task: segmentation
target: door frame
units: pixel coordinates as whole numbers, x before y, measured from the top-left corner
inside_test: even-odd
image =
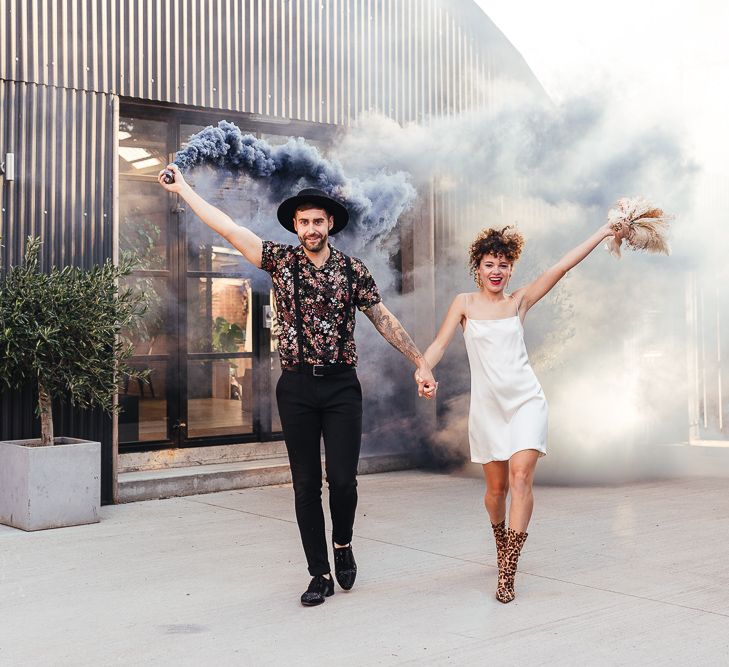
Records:
[[[187,438],[187,428],[175,428],[175,423],[187,424],[187,368],[181,368],[191,359],[187,347],[187,323],[184,316],[187,296],[187,282],[190,272],[187,266],[187,240],[184,225],[177,224],[175,217],[181,215],[184,211],[177,195],[171,195],[168,219],[168,267],[171,295],[179,300],[168,311],[168,338],[169,342],[166,387],[168,439],[154,441],[119,443],[119,453],[152,451],[166,449],[217,446],[279,440],[283,437],[281,431],[273,431],[271,355],[271,331],[262,326],[263,307],[269,304],[269,280],[263,275],[253,275],[251,300],[253,348],[252,379],[254,389],[252,433]],[[286,136],[299,136],[326,143],[332,140],[337,129],[337,125],[304,122],[229,111],[183,107],[122,98],[119,107],[119,118],[128,117],[167,122],[167,147],[181,145],[180,128],[183,124],[212,125],[223,119],[234,122],[257,136],[265,133]],[[206,359],[214,357],[216,353],[199,353]],[[149,356],[139,355],[138,360],[149,360]],[[221,358],[232,357],[227,353],[218,353]],[[175,151],[168,153],[168,160],[172,160]],[[135,177],[116,176],[127,180]],[[154,275],[153,270],[144,274]]]

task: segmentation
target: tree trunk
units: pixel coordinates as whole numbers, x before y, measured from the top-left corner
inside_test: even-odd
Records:
[[[38,385],[39,399],[39,407],[41,423],[41,446],[52,446],[54,443],[53,423],[51,399],[44,385],[39,381]]]

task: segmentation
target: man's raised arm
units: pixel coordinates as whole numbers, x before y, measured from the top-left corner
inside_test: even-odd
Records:
[[[226,214],[206,201],[187,184],[179,170],[175,164],[170,164],[166,169],[174,172],[175,176],[174,182],[170,184],[166,183],[163,179],[164,170],[160,171],[158,178],[160,185],[166,190],[177,194],[184,199],[198,217],[208,226],[223,237],[257,268],[261,268],[262,254],[262,239],[250,230],[237,224]]]

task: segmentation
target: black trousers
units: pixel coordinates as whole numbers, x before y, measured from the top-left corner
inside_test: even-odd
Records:
[[[310,575],[314,576],[330,572],[324,517],[321,500],[322,480],[320,445],[322,435],[324,440],[326,477],[329,489],[329,501],[333,530],[332,540],[339,544],[348,544],[351,540],[357,502],[357,467],[360,451],[362,424],[362,393],[356,370],[323,377],[283,371],[276,387],[277,402],[292,472],[296,515]]]

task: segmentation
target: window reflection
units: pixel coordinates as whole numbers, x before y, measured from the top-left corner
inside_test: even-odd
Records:
[[[252,288],[250,280],[239,278],[189,278],[188,283],[188,307],[187,312],[189,351],[194,352],[212,352],[217,353],[252,352],[252,315],[251,310]]]
[[[168,354],[167,326],[167,279],[140,275],[131,275],[120,279],[120,289],[130,289],[145,296],[146,310],[142,318],[135,320],[132,326],[125,328],[121,334],[130,339],[134,347],[134,356]]]
[[[119,442],[155,441],[167,439],[167,417],[166,384],[167,363],[163,361],[151,362],[136,361],[129,364],[137,370],[150,370],[147,381],[127,378],[123,380],[119,395],[119,403],[122,410],[118,419]]]
[[[253,431],[252,410],[253,401],[252,358],[232,358],[230,359],[199,360],[190,361],[188,365],[188,436],[193,437],[249,433]]]
[[[119,248],[122,253],[131,254],[136,262],[135,268],[139,270],[161,270],[167,268],[167,240],[168,196],[156,182],[151,183],[137,180],[120,180]]]
[[[119,174],[150,175],[155,175],[167,162],[166,140],[167,134],[167,124],[162,121],[158,121],[128,117],[123,117],[119,119],[118,137]]]

